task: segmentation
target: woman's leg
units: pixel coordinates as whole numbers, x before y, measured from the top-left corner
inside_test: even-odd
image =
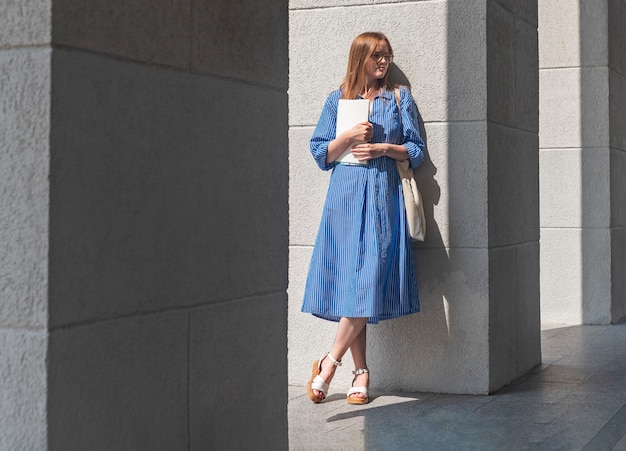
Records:
[[[331,349],[330,353],[336,360],[341,360],[347,351],[352,345],[355,340],[364,330],[368,318],[351,318],[341,317],[339,323],[334,343]],[[329,359],[325,358],[322,362],[320,375],[326,383],[330,383],[334,375],[336,367]],[[323,399],[323,394],[317,390],[313,390],[314,395]]]
[[[366,327],[363,327],[361,332],[353,342],[350,349],[356,370],[357,369],[367,368],[366,355]],[[368,387],[369,379],[369,373],[364,373],[356,376],[352,386],[358,387],[361,386]],[[360,393],[354,393],[349,396],[355,397],[364,398],[366,394]]]

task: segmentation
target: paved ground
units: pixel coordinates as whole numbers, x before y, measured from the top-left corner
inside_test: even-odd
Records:
[[[316,406],[307,398],[305,387],[289,387],[289,437],[291,450],[594,450],[626,450],[626,323],[612,326],[581,326],[546,328],[542,331],[542,364],[529,374],[492,396],[444,395],[421,393],[373,393],[373,399],[367,406],[353,406],[346,403],[345,394],[333,392],[332,384],[329,399]]]

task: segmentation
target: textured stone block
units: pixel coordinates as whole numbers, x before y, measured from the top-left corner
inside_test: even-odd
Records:
[[[516,123],[516,50],[515,16],[495,1],[488,1],[487,6],[487,101],[488,119],[493,122],[515,127]]]
[[[583,324],[611,324],[611,300],[611,269],[612,265],[611,246],[611,228],[584,228],[581,237],[582,259],[581,276],[583,297],[582,302],[582,314]]]
[[[353,8],[295,10],[290,12],[290,125],[312,125],[316,123],[324,100],[329,92],[338,87],[345,75],[350,44],[359,32],[370,30],[381,30],[390,39],[395,55],[391,76],[394,80],[411,85],[413,94],[426,122],[453,119],[484,119],[486,112],[483,98],[486,90],[485,47],[473,43],[485,41],[484,11],[477,2],[453,2],[447,7],[455,10],[454,14],[446,10],[446,4],[442,2],[424,2],[400,3],[386,6],[383,14],[378,6]],[[455,19],[445,34],[448,16]]]
[[[626,227],[626,177],[623,176],[626,174],[626,153],[615,149],[610,149],[610,205],[611,217],[610,221],[611,227]]]
[[[519,321],[517,309],[517,276],[520,269],[517,264],[517,246],[507,246],[489,250],[489,369],[489,378],[490,390],[496,389],[508,383],[518,376],[517,359],[518,350],[517,327]]]
[[[596,324],[608,324],[610,320],[610,303],[606,301],[611,295],[611,258],[607,258],[611,252],[610,229],[542,229],[541,252],[541,314],[543,323]]]
[[[577,67],[582,66],[606,66],[608,62],[607,0],[586,0],[582,2],[578,0],[538,0],[539,34],[539,59],[541,68]]]
[[[96,324],[52,331],[50,335],[48,358],[49,363],[48,418],[49,448],[53,450],[80,450],[143,449],[160,450],[187,449],[188,443],[188,315],[185,311],[125,318]]]
[[[621,74],[622,76],[626,77],[626,27],[623,26],[626,22],[626,4],[620,0],[608,0],[608,28],[609,66]]]
[[[254,0],[245,0],[236,2],[217,2],[213,1],[191,2],[193,30],[191,45],[191,66],[193,71],[230,78],[242,79],[255,83],[267,84],[281,90],[286,90],[288,82],[287,72],[288,62],[288,9],[286,0],[273,0],[262,2]]]
[[[611,267],[611,321],[615,324],[626,317],[626,227],[611,229],[611,258],[612,262]]]
[[[515,93],[516,127],[521,129],[535,132],[539,132],[539,85],[538,46],[538,38],[536,25],[527,24],[529,23],[516,19],[515,24]]]
[[[2,15],[0,19],[0,48],[5,48],[19,46],[32,46],[49,44],[51,35],[51,16],[52,0],[32,0],[26,1],[4,0],[0,0],[0,11],[2,11]]]
[[[512,12],[521,19],[533,26],[536,30],[538,19],[538,0],[498,0],[496,1]]]
[[[446,105],[447,111],[446,120],[476,120],[485,119],[487,115],[487,105],[485,101],[487,94],[487,40],[486,9],[484,1],[473,1],[453,0],[447,2],[447,34],[445,38],[447,42],[447,75],[446,79],[447,99]],[[442,85],[441,80],[437,80],[437,85]],[[416,78],[420,81],[421,76]]]
[[[608,147],[610,144],[610,111],[609,70],[607,67],[585,67],[581,69],[580,78],[580,83],[581,89],[579,101],[581,106],[581,147]]]
[[[289,241],[291,245],[311,245],[315,243],[330,176],[330,171],[323,171],[318,167],[309,150],[309,141],[314,129],[309,127],[304,128],[292,128],[289,133],[289,139],[291,152],[289,159],[289,176],[290,180],[289,193],[289,227],[290,237]]]
[[[610,137],[610,145],[614,148],[626,151],[626,127],[623,126],[626,122],[626,75],[619,73],[611,68],[609,71],[609,90],[610,88],[609,105]],[[626,48],[626,40],[624,44]]]
[[[539,107],[540,129],[540,148],[594,147],[609,147],[609,102],[608,67],[586,67],[569,69],[545,69],[540,71],[540,103]]]
[[[487,215],[488,205],[486,195],[488,187],[487,178],[487,124],[482,122],[454,123],[444,124],[427,124],[428,159],[414,173],[423,198],[427,222],[427,233],[425,246],[476,247],[486,247],[488,242]]]
[[[545,69],[540,71],[539,97],[540,143],[540,148],[552,148],[581,147],[581,114],[580,97],[581,93],[580,80],[580,69]]]
[[[47,323],[48,255],[48,200],[50,109],[50,50],[0,51],[0,97],[2,101],[0,116],[0,251],[1,258],[0,283],[0,325],[15,328],[41,328]]]
[[[319,118],[327,95],[333,90],[338,88],[345,74],[349,48],[354,32],[339,25],[345,20],[348,13],[341,9],[334,10],[334,20],[328,20],[329,13],[323,10],[289,11],[289,126],[314,126]]]
[[[539,51],[539,64],[541,68],[580,66],[580,37],[579,0],[538,0],[538,17]]]
[[[287,94],[250,85],[127,63],[76,52],[59,50],[55,55],[51,182],[50,321],[54,325],[231,299],[285,289],[288,234]],[[233,117],[245,127],[245,132],[234,133]]]
[[[609,227],[610,216],[611,212],[610,208],[609,149],[554,149],[541,151],[540,157],[541,203],[541,227]]]
[[[182,69],[189,69],[190,18],[190,0],[155,1],[145,0],[130,2],[122,0],[93,0],[86,2],[78,2],[70,0],[54,0],[52,13],[53,31],[53,43],[108,54],[144,62],[172,66]]]
[[[582,262],[581,233],[580,229],[566,229],[542,228],[541,233],[540,271],[541,289],[541,319],[544,324],[582,324],[582,285],[581,280]]]
[[[43,331],[8,329],[0,329],[0,405],[0,450],[47,449],[47,421],[46,402],[47,388],[46,377],[47,373],[46,368],[47,333]]]
[[[490,282],[489,286],[490,294],[490,333],[489,337],[490,381],[492,389],[497,389],[523,374],[539,363],[541,358],[540,334],[539,241],[519,245],[492,249],[489,260]]]
[[[489,141],[489,240],[490,246],[500,246],[529,241],[539,241],[539,168],[538,139],[536,133],[517,130],[496,124],[490,123],[488,127]]]
[[[580,66],[607,66],[609,61],[608,25],[609,21],[608,12],[608,0],[585,0],[580,2],[579,9],[579,34],[578,41],[580,45]],[[564,20],[562,16],[558,24]]]
[[[595,148],[593,149],[583,149],[581,161],[581,184],[580,188],[582,195],[582,201],[580,206],[582,221],[582,226],[588,228],[609,228],[611,225],[611,198],[610,175],[611,171],[610,166],[610,150],[606,148]]]
[[[580,149],[552,149],[540,151],[540,211],[541,227],[579,227],[582,223],[582,213],[580,208],[582,201],[581,179],[582,175],[582,153]]]
[[[516,246],[517,256],[517,268],[518,268],[516,285],[517,333],[517,373],[522,374],[541,362],[541,348],[540,287],[540,242],[536,241]]]
[[[189,381],[190,449],[288,449],[288,441],[286,407],[287,401],[287,365],[286,328],[287,300],[284,292],[221,304],[217,306],[198,310],[190,316],[190,376]],[[254,390],[271,383],[271,400],[266,390]]]

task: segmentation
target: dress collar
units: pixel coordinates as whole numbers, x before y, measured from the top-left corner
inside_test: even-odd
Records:
[[[393,91],[391,91],[387,89],[381,89],[378,94],[374,98],[374,99],[378,97],[385,98],[383,99],[389,100],[393,98]],[[358,95],[359,100],[365,98],[363,97],[359,94]]]

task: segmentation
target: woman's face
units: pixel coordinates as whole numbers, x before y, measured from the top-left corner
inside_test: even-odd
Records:
[[[365,64],[365,75],[369,82],[382,79],[386,74],[391,63],[392,57],[390,57],[390,52],[386,42],[383,40],[379,40],[375,49]]]

